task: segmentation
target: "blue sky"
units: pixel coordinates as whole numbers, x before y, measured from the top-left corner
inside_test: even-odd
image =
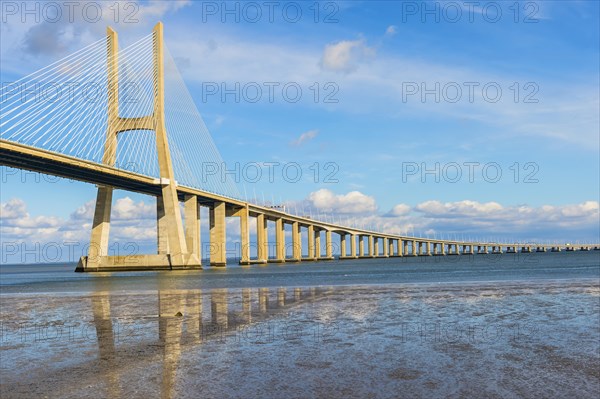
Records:
[[[255,3],[263,15],[254,23],[255,11],[244,3],[226,3],[240,14],[223,14],[223,2],[121,2],[118,24],[105,2],[101,21],[87,22],[76,9],[72,23],[64,16],[52,24],[44,14],[38,23],[20,10],[2,10],[1,75],[3,83],[16,80],[102,37],[108,23],[118,30],[122,47],[149,33],[158,20],[165,22],[165,41],[225,162],[230,166],[278,162],[273,183],[264,177],[257,183],[239,182],[241,197],[286,203],[288,207],[400,233],[427,235],[549,241],[564,240],[598,241],[599,157],[599,2],[591,1],[507,2],[484,2],[472,9],[467,2],[350,2],[294,3],[276,2],[271,23],[265,3]],[[95,186],[2,169],[2,242],[8,243],[84,242],[89,235]],[[113,240],[134,240],[145,248],[153,246],[153,198],[118,191],[115,207],[120,219],[113,230]],[[234,88],[236,84],[264,87],[262,98],[256,103],[242,93],[237,103],[233,95],[221,97],[221,87]],[[295,182],[286,181],[281,168],[294,162],[302,166],[302,180]],[[302,88],[299,102],[288,102],[280,88],[287,85]],[[267,85],[277,83],[272,103],[268,100]],[[133,12],[134,23],[122,22],[127,12]],[[235,220],[229,236],[236,242]],[[217,87],[220,91],[212,95],[205,90]],[[303,14],[293,23],[298,7]],[[435,170],[439,171],[423,175],[423,169]],[[2,261],[19,261],[19,255]],[[423,98],[422,89],[431,90]]]

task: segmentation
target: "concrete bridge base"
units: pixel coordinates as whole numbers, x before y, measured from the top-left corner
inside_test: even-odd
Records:
[[[88,265],[88,256],[81,257],[75,270],[77,272],[99,272],[122,271],[151,270],[202,270],[201,262],[195,255],[191,254],[175,257],[165,254],[160,254],[156,255],[135,255],[113,256],[101,256],[95,268]]]

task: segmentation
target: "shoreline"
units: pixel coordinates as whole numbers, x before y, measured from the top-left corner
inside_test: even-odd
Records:
[[[287,286],[275,285],[264,285],[236,287],[192,288],[165,288],[164,291],[175,292],[184,292],[198,290],[207,291],[223,289],[234,290],[267,288],[271,289],[282,288],[290,289],[299,288],[341,288],[363,289],[376,288],[380,289],[387,288],[440,288],[451,287],[480,288],[487,285],[502,286],[540,286],[554,284],[577,284],[592,283],[600,288],[600,275],[599,277],[571,278],[567,278],[554,279],[542,277],[538,278],[506,280],[473,280],[438,282],[377,283],[369,284],[328,284],[304,286],[286,285]],[[3,293],[0,285],[0,298],[36,296],[52,297],[54,296],[77,297],[106,296],[106,294],[117,295],[147,295],[155,293],[163,290],[155,289],[131,290],[109,290],[87,291],[67,291],[45,292],[13,292]]]

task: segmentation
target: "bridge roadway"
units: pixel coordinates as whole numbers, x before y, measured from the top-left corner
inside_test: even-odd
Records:
[[[185,202],[193,198],[195,206],[205,206],[211,209],[211,247],[221,248],[210,253],[211,265],[224,266],[226,261],[225,244],[225,216],[240,216],[242,249],[240,264],[275,262],[308,261],[333,259],[332,232],[340,236],[340,259],[410,256],[451,255],[465,255],[495,253],[542,252],[551,251],[600,250],[600,244],[556,244],[472,242],[430,239],[390,234],[349,227],[290,214],[280,210],[254,204],[190,187],[177,185],[178,200]],[[43,173],[80,181],[156,196],[160,195],[163,182],[159,179],[113,167],[5,140],[0,139],[0,165]],[[257,258],[251,260],[248,225],[248,217],[257,217]],[[275,221],[275,258],[268,258],[267,221]],[[286,258],[285,229],[286,224],[292,225],[292,258]],[[308,256],[302,256],[302,228],[306,228],[308,235]],[[321,255],[321,231],[325,231],[326,253]],[[195,233],[191,240],[199,241],[199,235]]]

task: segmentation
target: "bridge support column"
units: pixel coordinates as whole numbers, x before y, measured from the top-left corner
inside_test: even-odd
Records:
[[[340,258],[344,258],[347,257],[346,235],[345,233],[340,233]]]
[[[260,263],[267,263],[268,259],[268,227],[267,220],[264,214],[258,214],[257,217],[257,261]]]
[[[105,186],[99,186],[98,189],[91,236],[87,265],[87,269],[92,270],[97,270],[100,264],[101,257],[108,255],[108,248],[110,225],[110,216],[112,204],[113,188]]]
[[[158,254],[166,254],[169,252],[168,237],[167,223],[165,215],[164,204],[160,197],[157,197],[156,201],[157,209],[157,242]]]
[[[402,257],[403,255],[403,244],[402,239],[398,239],[396,243],[397,249],[397,256]]]
[[[379,237],[373,237],[373,245],[374,243],[373,250],[373,256],[375,257],[379,257],[380,253],[379,244]]]
[[[408,240],[404,240],[403,243],[403,252],[405,256],[409,256],[409,244]]]
[[[186,244],[189,252],[195,255],[199,260],[201,259],[200,242],[200,215],[197,198],[195,195],[186,195],[184,203],[185,228]]]
[[[161,225],[161,229],[167,233],[168,247],[168,252],[172,258],[172,262],[179,264],[182,264],[182,255],[187,252],[187,246],[185,240],[185,236],[183,233],[183,227],[177,194],[174,183],[171,183],[163,187],[163,193],[162,198],[164,213],[163,217],[161,217],[161,223],[164,219],[165,224]],[[161,196],[156,200],[161,201]]]
[[[292,222],[292,241],[293,249],[292,247],[293,253],[293,261],[301,261],[302,246],[301,235],[301,228],[299,222]]]
[[[388,254],[390,257],[394,256],[394,248],[393,239],[389,238],[391,239],[388,239]]]
[[[250,242],[249,219],[249,210],[247,205],[240,210],[240,228],[241,250],[241,262],[244,264],[250,264]]]
[[[387,238],[383,238],[383,249],[384,251],[383,256],[385,257],[389,257],[389,252],[388,240]]]
[[[320,230],[316,227],[314,231],[315,249],[315,259],[318,260],[321,258],[322,252],[321,241],[321,237]]]
[[[364,245],[364,236],[360,235],[358,236],[359,244],[359,257],[361,257],[361,258],[365,256]]]
[[[417,241],[413,240],[411,246],[411,252],[412,256],[417,256],[417,251],[416,242]]]
[[[240,237],[241,245],[240,252],[241,250],[239,263],[242,265],[248,265],[251,263],[250,258],[250,245],[249,222],[249,210],[247,206],[246,206],[236,212],[235,215],[240,217]]]
[[[369,249],[369,255],[370,257],[374,257],[375,256],[374,251],[374,237],[371,235],[369,235],[368,238],[369,242],[369,246],[368,251]]]
[[[276,221],[275,231],[276,247],[276,258],[272,261],[276,263],[281,263],[285,262],[285,236],[284,223],[282,218],[278,218]]]
[[[356,253],[356,235],[352,234],[350,234],[350,255],[352,258],[356,258],[357,254]]]
[[[219,201],[214,203],[210,208],[209,216],[210,232],[210,266],[222,267],[226,266],[226,204]]]
[[[307,234],[308,252],[307,257],[309,260],[313,260],[316,258],[315,251],[315,234],[314,227],[313,225],[309,225],[307,230],[308,230]]]
[[[431,256],[432,255],[431,248],[431,242],[426,242],[426,254],[427,256]]]
[[[333,249],[332,236],[332,232],[329,230],[327,230],[326,233],[326,258],[329,259],[333,259]]]

